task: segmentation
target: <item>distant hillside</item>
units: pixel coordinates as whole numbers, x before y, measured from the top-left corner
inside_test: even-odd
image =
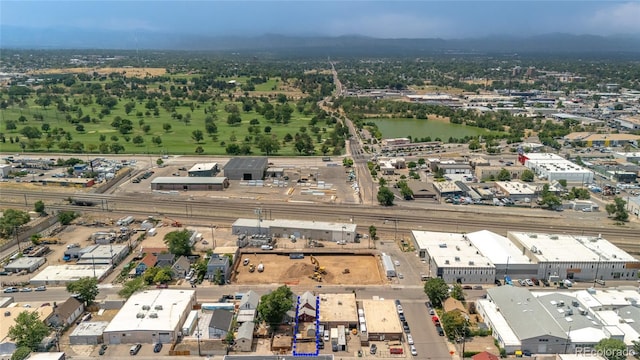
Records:
[[[551,34],[529,37],[518,37],[496,36],[473,39],[382,39],[359,36],[321,37],[300,37],[268,34],[254,37],[213,36],[186,34],[165,34],[146,31],[127,32],[121,31],[81,30],[69,28],[41,29],[27,29],[8,26],[0,26],[0,48],[67,49],[119,49],[126,50],[141,49],[220,51],[256,50],[263,51],[298,52],[305,54],[345,55],[352,54],[387,55],[412,55],[428,53],[461,52],[484,53],[488,52],[551,53],[633,53],[640,52],[640,35],[628,36],[601,36],[585,35]]]

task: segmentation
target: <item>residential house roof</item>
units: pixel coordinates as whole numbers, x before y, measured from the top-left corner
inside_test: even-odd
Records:
[[[455,298],[449,297],[443,303],[443,308],[444,312],[456,311],[460,311],[462,313],[467,313],[463,303]]]
[[[499,357],[486,351],[484,351],[472,356],[472,360],[499,360]]]
[[[214,311],[212,315],[211,319],[209,323],[209,327],[225,331],[229,331],[233,317],[233,313],[227,310],[218,309]]]
[[[254,323],[252,322],[244,322],[238,329],[237,335],[237,339],[253,339]]]
[[[189,269],[191,264],[189,260],[184,256],[180,256],[175,262],[172,267],[172,270],[183,272],[187,272]]]
[[[317,298],[316,297],[313,293],[307,291],[301,295],[299,301],[299,306],[297,306],[301,309],[305,307],[312,309],[315,311]]]
[[[307,316],[313,318],[317,317],[316,316],[316,312],[314,309],[310,309],[305,307],[303,307],[299,309],[298,313],[298,317]]]
[[[247,291],[249,292],[244,293],[241,300],[239,305],[239,309],[257,309],[258,304],[260,300],[260,296],[255,292],[251,290]]]
[[[67,298],[67,300],[60,304],[58,304],[53,313],[58,316],[59,320],[65,320],[69,318],[77,309],[83,306],[83,303],[73,297]]]
[[[174,254],[168,253],[162,253],[158,255],[157,256],[157,261],[156,266],[159,267],[163,267],[172,266],[174,262],[176,257]]]
[[[145,257],[142,259],[140,263],[146,265],[147,268],[150,268],[155,266],[157,262],[157,258],[154,254],[150,253],[147,253]]]

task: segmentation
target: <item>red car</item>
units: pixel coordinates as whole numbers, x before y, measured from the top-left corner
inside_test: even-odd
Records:
[[[167,289],[168,287],[168,285],[166,284],[158,284],[156,287],[156,288],[161,289]]]

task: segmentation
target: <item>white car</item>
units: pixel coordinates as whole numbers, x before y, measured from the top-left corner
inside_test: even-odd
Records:
[[[414,341],[411,334],[407,334],[407,343],[410,345],[414,345]]]
[[[417,356],[418,354],[416,349],[414,345],[410,345],[410,351],[413,356]]]
[[[400,264],[399,260],[395,260],[394,262],[395,266],[400,266]]]
[[[403,309],[401,305],[397,305],[397,310],[398,314],[403,314]]]

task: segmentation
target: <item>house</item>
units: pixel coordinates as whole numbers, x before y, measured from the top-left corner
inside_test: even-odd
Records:
[[[499,360],[499,357],[486,351],[484,351],[470,357],[473,360]]]
[[[219,280],[223,282],[229,278],[230,264],[229,258],[226,256],[221,256],[213,253],[207,264],[207,271],[206,275],[209,281],[213,282],[217,275],[217,274],[221,273],[223,276],[223,278]]]
[[[254,322],[244,322],[238,329],[237,336],[235,340],[235,345],[236,351],[246,352],[250,352],[252,349],[253,336],[254,328]]]
[[[443,303],[443,309],[445,313],[449,312],[456,311],[460,312],[463,316],[467,316],[467,312],[462,302],[452,297],[448,297]]]
[[[298,320],[302,322],[311,322],[316,319],[317,297],[311,293],[312,292],[307,291],[300,296],[298,300]]]
[[[157,258],[154,254],[150,253],[147,253],[146,255],[135,268],[136,276],[139,276],[143,274],[147,269],[155,266],[157,262]]]
[[[157,267],[171,267],[175,261],[177,257],[173,254],[169,253],[162,253],[158,255],[157,256],[157,263],[154,265]]]
[[[172,270],[174,278],[185,278],[188,273],[190,269],[191,264],[189,260],[184,256],[180,256],[175,262],[172,267]]]
[[[298,313],[298,318],[299,322],[312,322],[315,320],[316,316],[316,311],[305,307],[301,308],[299,308]]]
[[[260,296],[256,293],[251,290],[243,294],[242,298],[239,305],[239,310],[253,310],[257,309],[258,304],[260,300]]]
[[[225,338],[230,329],[233,318],[233,314],[231,311],[220,309],[213,311],[211,319],[208,326],[209,330],[209,338],[220,339]]]
[[[76,320],[84,311],[84,304],[75,298],[71,297],[64,302],[60,304],[54,304],[54,311],[53,315],[49,318],[48,322],[50,326],[59,327],[64,327],[73,324]]]

